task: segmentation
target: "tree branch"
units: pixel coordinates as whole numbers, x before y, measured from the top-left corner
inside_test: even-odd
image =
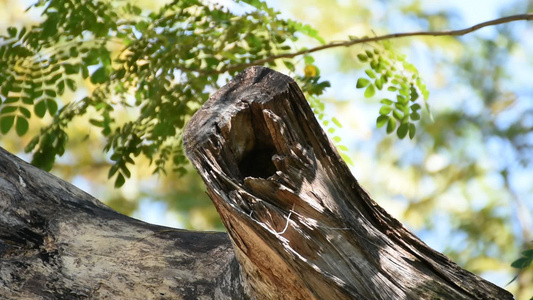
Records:
[[[498,25],[500,24],[523,20],[528,21],[533,20],[533,13],[522,14],[509,16],[484,22],[464,29],[439,31],[422,31],[390,34],[379,36],[335,42],[313,48],[291,53],[287,53],[271,56],[266,58],[253,61],[249,63],[235,65],[226,67],[219,70],[212,70],[200,73],[224,73],[230,71],[240,70],[255,65],[261,65],[283,58],[292,58],[298,56],[320,51],[331,48],[342,47],[346,47],[369,42],[374,42],[383,40],[387,40],[405,37],[422,36],[461,36],[478,30],[485,27]]]

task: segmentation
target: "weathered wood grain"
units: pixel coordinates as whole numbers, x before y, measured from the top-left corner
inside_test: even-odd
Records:
[[[430,248],[377,205],[359,185],[319,125],[297,84],[289,77],[263,67],[253,67],[246,70],[214,94],[210,99],[193,117],[187,126],[184,138],[187,155],[200,173],[229,233],[242,268],[254,296],[262,299],[513,299],[508,292],[461,268],[444,256]]]
[[[148,224],[119,214],[72,185],[28,164],[0,148],[0,299],[248,299],[230,241],[225,233],[185,231]]]

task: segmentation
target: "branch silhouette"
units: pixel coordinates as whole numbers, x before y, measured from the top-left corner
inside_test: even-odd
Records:
[[[216,70],[202,71],[196,70],[201,73],[224,73],[230,71],[238,70],[257,65],[261,65],[283,58],[292,58],[298,56],[320,51],[331,48],[342,47],[347,47],[363,43],[394,39],[406,37],[421,36],[461,36],[478,30],[485,27],[498,25],[511,22],[524,20],[527,21],[533,20],[533,13],[513,15],[492,20],[484,22],[478,24],[464,29],[439,31],[421,31],[401,33],[396,33],[372,37],[367,37],[345,41],[334,42],[313,48],[291,53],[286,53],[268,57],[263,59],[256,60],[248,63],[230,66]]]

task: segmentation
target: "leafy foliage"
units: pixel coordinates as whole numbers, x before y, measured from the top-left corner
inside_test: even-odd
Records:
[[[529,249],[522,252],[523,256],[512,262],[511,267],[518,269],[521,271],[527,268],[532,265],[533,259],[533,249]],[[512,283],[513,281],[517,279],[519,275],[518,275],[512,279],[508,284]]]
[[[381,105],[379,112],[379,116],[376,121],[377,127],[381,127],[385,126],[388,134],[396,131],[398,137],[402,139],[408,135],[411,139],[415,136],[416,130],[414,123],[420,120],[421,116],[419,111],[421,108],[419,95],[422,94],[425,106],[429,110],[427,103],[429,92],[419,75],[418,71],[415,66],[407,62],[404,55],[398,54],[391,46],[390,41],[385,41],[372,50],[367,50],[363,53],[357,55],[358,60],[362,63],[368,64],[369,68],[365,69],[366,78],[362,77],[357,80],[356,87],[358,88],[365,89],[364,94],[365,98],[370,98],[374,97],[377,91],[382,91],[386,86],[388,91],[396,94],[396,101],[385,98],[380,101]]]
[[[6,134],[13,126],[19,135],[25,134],[29,126],[28,119],[34,115],[42,119],[48,113],[54,121],[27,145],[26,150],[34,152],[33,163],[41,168],[50,169],[56,156],[64,153],[68,138],[64,129],[75,118],[96,110],[97,116],[91,119],[90,124],[101,129],[101,134],[107,138],[105,150],[110,152],[114,164],[108,175],[116,178],[116,186],[121,186],[130,175],[128,165],[134,163],[134,158],[140,155],[148,157],[155,165],[155,172],[165,172],[167,162],[172,161],[175,172],[184,172],[183,166],[186,161],[181,148],[181,135],[185,122],[219,85],[219,75],[225,73],[233,75],[242,69],[237,66],[291,50],[289,42],[297,39],[295,35],[298,29],[317,38],[316,32],[298,23],[278,19],[277,14],[261,2],[250,1],[257,9],[241,15],[235,14],[224,8],[195,1],[177,1],[165,6],[159,12],[144,12],[139,8],[126,2],[53,0],[36,2],[35,7],[43,7],[44,22],[30,28],[9,28],[8,35],[1,37],[0,58],[0,72],[2,107],[0,117],[1,133]],[[95,88],[87,97],[61,105],[57,99],[67,90],[76,91],[79,77],[90,80]],[[116,110],[136,108],[141,112],[136,120],[116,120]],[[311,80],[308,87],[314,93],[326,87]]]
[[[5,135],[14,127],[18,135],[24,135],[29,129],[29,120],[33,115],[39,118],[51,116],[53,120],[24,149],[34,154],[32,163],[46,170],[51,168],[57,155],[63,155],[69,138],[65,129],[77,116],[91,115],[90,125],[100,129],[107,142],[104,150],[110,152],[113,163],[108,175],[115,178],[115,186],[121,186],[131,175],[128,167],[140,154],[146,157],[154,164],[154,173],[165,173],[170,161],[174,172],[183,173],[186,159],[183,154],[181,136],[185,123],[224,79],[259,61],[263,61],[270,66],[277,66],[276,55],[295,51],[294,44],[298,36],[307,35],[321,43],[325,42],[312,27],[297,22],[278,18],[279,14],[260,1],[246,1],[248,12],[237,14],[221,6],[195,0],[175,1],[154,12],[144,11],[127,1],[41,0],[36,3],[33,9],[43,9],[44,21],[39,25],[21,29],[10,27],[6,35],[0,37],[0,96],[3,104],[0,113],[0,132]],[[416,100],[416,92],[413,88],[405,93],[408,81],[403,77],[395,78],[388,74],[387,60],[368,52],[359,57],[366,57],[377,74],[385,72],[371,84],[367,83],[365,97],[373,96],[374,85],[379,90],[389,79],[399,81],[389,87],[400,86],[397,107],[392,113],[399,121],[398,135],[403,137],[407,131],[414,136],[414,126],[406,121],[418,119],[417,105],[410,105],[411,113],[407,114],[407,99]],[[324,120],[324,104],[317,98],[330,84],[320,78],[319,71],[311,55],[305,55],[303,76],[297,78],[319,118],[326,126],[330,123],[340,125],[337,120]],[[80,79],[88,80],[94,89],[81,99],[61,104],[61,96],[68,90],[75,93]],[[123,110],[138,110],[136,119],[117,120],[117,113]],[[289,70],[296,71],[297,60],[290,58],[281,61]],[[389,133],[397,124],[391,117],[387,126]],[[417,77],[417,87],[423,87]],[[336,143],[341,139],[337,136],[333,136]],[[374,76],[374,72],[367,71],[368,76]],[[327,130],[333,133],[335,129],[331,127]]]
[[[533,249],[530,249],[522,252],[523,255],[524,256],[514,261],[511,265],[513,268],[522,269],[529,267],[533,261]]]

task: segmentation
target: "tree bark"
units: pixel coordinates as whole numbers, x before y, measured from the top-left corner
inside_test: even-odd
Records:
[[[148,224],[119,214],[70,184],[28,164],[0,148],[0,299],[249,299],[242,280],[240,269],[226,233],[184,231]]]
[[[441,254],[430,248],[377,205],[359,185],[317,122],[302,92],[291,78],[263,67],[250,67],[214,94],[188,123],[184,137],[185,148],[188,156],[203,178],[209,193],[227,229],[245,277],[250,286],[252,295],[260,299],[513,299],[512,294],[461,268]]]
[[[300,90],[291,78],[265,68],[253,67],[246,70],[212,96],[188,124],[184,140],[189,157],[204,179],[207,189],[230,234],[186,231],[151,225],[119,214],[73,186],[24,162],[0,148],[0,298],[13,299],[489,299],[513,299],[508,292],[462,269],[442,255],[429,248],[377,205],[358,184],[320,127]]]

